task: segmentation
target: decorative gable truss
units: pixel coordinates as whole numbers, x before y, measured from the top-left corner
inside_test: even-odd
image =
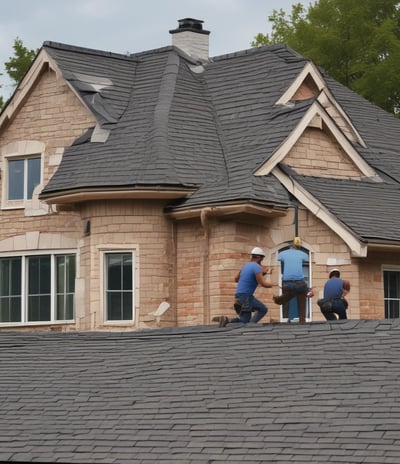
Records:
[[[352,165],[353,173],[349,175],[346,172],[345,177],[359,178],[366,177],[373,178],[377,177],[375,172],[358,153],[354,145],[346,136],[341,129],[324,108],[318,99],[312,103],[312,104],[296,127],[264,164],[263,164],[253,173],[258,176],[269,174],[281,162],[291,160],[288,164],[295,168],[299,168],[299,174],[302,167],[315,169],[327,164],[327,171],[318,170],[315,175],[334,178],[339,177],[343,177],[339,169],[344,162]],[[328,143],[321,142],[318,154],[315,149],[306,155],[310,165],[304,165],[300,162],[296,167],[295,155],[296,147],[303,143],[302,138],[308,136],[308,132],[316,129],[320,136],[328,139],[330,144],[335,144],[344,155],[329,169],[329,164],[324,162],[326,154],[324,151]],[[317,157],[322,164],[319,166],[314,162]],[[313,174],[308,170],[307,175]],[[310,159],[310,156],[315,159]]]
[[[301,173],[302,168],[307,168],[307,173],[311,174],[309,168],[324,167],[324,143],[321,144],[320,163],[313,163],[308,152],[307,157],[311,164],[302,166],[300,162],[296,167],[295,155],[296,145],[302,145],[302,137],[307,136],[307,132],[316,129],[320,132],[341,150],[344,156],[329,170],[318,172],[318,176],[333,177],[344,177],[338,168],[345,162],[350,163],[353,167],[352,175],[346,172],[345,177],[359,178],[363,177],[378,178],[375,172],[358,153],[355,146],[359,145],[365,148],[365,143],[339,104],[333,97],[316,67],[311,63],[307,63],[301,72],[292,84],[276,103],[276,105],[294,106],[294,102],[315,97],[315,100],[294,130],[270,157],[255,171],[255,175],[268,175],[279,162],[290,160],[289,164]]]
[[[282,96],[277,100],[276,105],[289,105],[293,102],[315,97],[320,103],[327,113],[333,119],[344,134],[351,142],[356,143],[366,148],[366,146],[360,135],[349,119],[345,112],[338,103],[328,88],[325,81],[315,65],[311,62],[308,62],[295,80]]]
[[[340,235],[352,251],[355,256],[366,256],[367,246],[363,243],[321,203],[290,175],[289,171],[279,168],[279,162],[289,166],[298,174],[321,177],[351,179],[356,181],[367,178],[372,179],[377,182],[381,182],[380,177],[376,173],[357,151],[356,146],[366,146],[361,137],[339,104],[333,97],[320,73],[312,63],[307,63],[296,79],[276,103],[277,105],[294,106],[296,101],[315,98],[299,123],[291,133],[275,151],[253,174],[257,176],[272,174],[285,186],[287,190],[311,212],[335,232]]]

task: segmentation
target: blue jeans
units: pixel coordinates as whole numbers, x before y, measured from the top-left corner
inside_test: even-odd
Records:
[[[268,310],[267,306],[257,299],[251,294],[236,294],[235,297],[235,304],[241,305],[241,311],[239,317],[233,318],[230,322],[252,323],[256,323],[265,316]],[[255,312],[252,318],[252,312]]]
[[[299,320],[300,323],[304,323],[306,319],[306,295],[308,291],[308,287],[307,283],[303,280],[290,281],[284,280],[282,283],[282,294],[279,299],[282,304],[289,302],[292,298],[296,297],[297,301]]]
[[[337,314],[340,320],[347,319],[346,308],[343,300],[338,298],[332,301],[332,308],[330,313],[324,313],[324,317],[325,316],[327,320],[336,320],[336,318],[335,314]]]

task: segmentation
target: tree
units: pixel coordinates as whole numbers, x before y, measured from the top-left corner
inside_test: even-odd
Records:
[[[5,68],[10,78],[17,84],[18,84],[31,64],[36,55],[38,50],[28,50],[23,44],[22,40],[17,37],[14,41],[13,50],[14,48],[14,56],[9,58],[9,61],[5,63]]]
[[[23,77],[37,54],[38,50],[30,50],[25,47],[22,40],[17,37],[14,41],[13,50],[14,48],[14,56],[9,58],[9,60],[5,64],[5,68],[8,75],[12,80],[17,85]],[[0,95],[0,110],[3,105],[3,99]]]
[[[399,114],[400,108],[400,48],[400,2],[393,0],[318,0],[306,9],[299,3],[292,6],[291,14],[287,15],[283,10],[274,10],[268,19],[272,24],[272,35],[259,33],[251,45],[255,46],[282,43],[286,44],[325,70],[329,75],[387,111]]]

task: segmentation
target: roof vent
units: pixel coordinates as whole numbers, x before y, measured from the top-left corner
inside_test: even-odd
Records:
[[[172,35],[172,44],[194,58],[203,61],[208,60],[209,56],[209,37],[210,31],[203,30],[203,21],[191,18],[186,18],[178,20],[178,28],[169,31]]]

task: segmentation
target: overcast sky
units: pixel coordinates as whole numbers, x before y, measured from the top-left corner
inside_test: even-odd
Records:
[[[5,73],[4,64],[14,53],[12,46],[16,37],[20,38],[28,49],[39,49],[45,41],[52,41],[119,53],[137,52],[170,45],[171,41],[170,29],[175,29],[178,25],[177,20],[188,17],[204,20],[203,28],[210,31],[210,56],[215,56],[249,48],[252,40],[258,32],[267,33],[271,28],[268,17],[274,9],[281,9],[290,13],[292,4],[299,3],[308,5],[310,1],[290,0],[67,0],[8,0],[1,2],[0,17],[0,72],[4,74],[0,79],[0,95],[8,97],[12,90]]]

